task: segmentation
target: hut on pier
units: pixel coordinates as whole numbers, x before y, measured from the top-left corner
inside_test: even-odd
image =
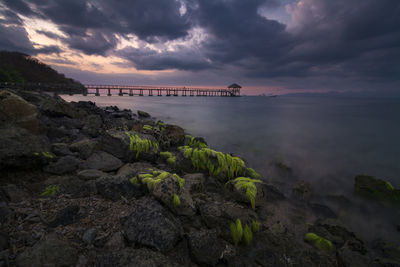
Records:
[[[240,89],[243,88],[239,85],[235,83],[232,84],[227,87],[230,89],[231,89],[232,95],[236,96],[240,96]]]

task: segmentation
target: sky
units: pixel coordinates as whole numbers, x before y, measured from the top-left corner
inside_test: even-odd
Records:
[[[19,51],[34,56],[68,76],[85,83],[105,84],[168,85],[223,87],[235,83],[242,85],[248,94],[269,93],[274,94],[304,92],[352,92],[385,95],[400,95],[400,0],[394,0],[0,0],[0,50]]]

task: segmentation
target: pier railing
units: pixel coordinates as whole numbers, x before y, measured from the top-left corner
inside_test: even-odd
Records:
[[[63,84],[41,83],[0,83],[0,89],[3,88],[30,90],[49,91],[63,93],[72,95],[75,94],[91,95],[99,96],[103,94],[110,96],[114,95],[125,96],[123,95],[134,96],[164,96],[221,96],[240,96],[240,88],[217,89],[209,88],[178,87],[152,86],[121,85],[101,85],[89,84],[82,86],[74,84]]]

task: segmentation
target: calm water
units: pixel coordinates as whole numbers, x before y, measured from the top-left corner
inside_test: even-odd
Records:
[[[358,174],[372,175],[388,180],[396,187],[400,187],[400,99],[381,98],[377,99],[330,97],[299,97],[285,96],[273,98],[265,97],[246,97],[234,98],[212,97],[124,97],[63,96],[68,101],[90,100],[101,106],[116,105],[121,108],[146,110],[153,116],[166,122],[179,125],[192,135],[204,137],[212,148],[225,152],[230,152],[238,155],[247,161],[247,165],[256,169],[266,179],[276,184],[286,193],[290,192],[291,187],[299,178],[312,182],[314,191],[322,195],[344,195],[355,203],[353,208],[339,208],[326,202],[339,216],[347,224],[365,238],[371,240],[378,237],[385,237],[394,241],[400,238],[395,226],[400,223],[400,210],[394,211],[353,197],[354,176]],[[284,182],[271,171],[271,162],[280,161],[291,167],[295,176]]]

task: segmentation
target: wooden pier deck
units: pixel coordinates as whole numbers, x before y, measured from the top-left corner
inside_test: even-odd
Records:
[[[93,95],[97,96],[104,95],[110,96],[114,95],[123,96],[196,96],[214,96],[233,97],[240,96],[240,88],[215,89],[209,88],[176,87],[154,86],[118,85],[98,85],[88,84],[83,87],[69,84],[34,83],[0,83],[0,89],[5,88],[27,90],[33,90],[54,92],[57,93],[75,95],[73,94]]]
[[[117,85],[85,85],[87,92],[86,94],[93,94],[99,97],[104,90],[108,96],[117,95],[122,96],[126,95],[131,96],[137,95],[138,96],[164,96],[162,95],[169,96],[240,96],[240,88],[226,89],[213,89],[207,88],[173,87],[165,87],[143,86]]]

